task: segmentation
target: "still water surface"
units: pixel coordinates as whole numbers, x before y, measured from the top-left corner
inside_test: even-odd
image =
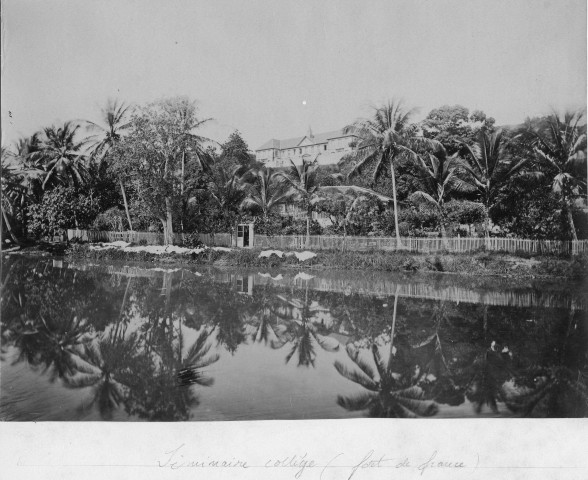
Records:
[[[588,327],[585,285],[579,283],[491,280],[442,275],[426,276],[347,271],[311,272],[284,271],[242,272],[213,269],[184,269],[122,264],[96,265],[10,256],[2,265],[0,416],[1,420],[162,420],[317,419],[359,417],[477,417],[488,416],[583,417],[588,415],[587,365]]]

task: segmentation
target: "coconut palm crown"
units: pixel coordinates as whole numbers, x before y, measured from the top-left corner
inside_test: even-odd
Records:
[[[397,241],[400,245],[400,237],[398,225],[398,216],[396,186],[396,175],[394,165],[402,158],[413,158],[418,151],[428,148],[434,148],[439,144],[436,140],[427,139],[418,135],[415,129],[409,125],[410,117],[415,113],[415,109],[405,109],[401,101],[390,100],[384,104],[374,108],[373,116],[368,119],[360,119],[344,128],[344,133],[357,135],[357,142],[350,157],[353,164],[348,176],[360,174],[368,168],[374,168],[372,177],[374,183],[384,175],[389,165],[392,180],[395,226]]]
[[[520,159],[511,157],[507,154],[502,130],[490,132],[481,129],[478,134],[477,142],[473,145],[463,144],[466,158],[468,162],[462,164],[467,172],[467,181],[475,187],[485,208],[485,235],[489,236],[489,212],[493,205],[497,195],[506,182],[519,173],[528,162],[527,158]]]
[[[587,145],[586,126],[581,124],[584,118],[584,111],[567,112],[562,116],[555,112],[539,123],[528,120],[517,136],[531,147],[539,164],[544,170],[535,174],[539,176],[547,176],[551,179],[553,192],[561,198],[562,208],[567,217],[573,240],[577,240],[577,235],[572,215],[572,206],[574,201],[586,187],[586,183],[581,177],[586,174],[586,151]]]

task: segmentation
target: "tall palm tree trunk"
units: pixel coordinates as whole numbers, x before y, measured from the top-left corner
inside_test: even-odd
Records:
[[[172,245],[174,238],[172,217],[173,215],[171,201],[172,200],[168,197],[165,198],[166,214],[164,230],[164,245]]]
[[[125,190],[123,181],[121,176],[119,179],[124,205],[127,218],[129,225],[130,230],[133,231],[133,228],[130,216],[128,204]]]
[[[391,171],[392,184],[393,196],[394,220],[395,224],[395,232],[397,245],[396,246],[397,249],[401,248],[401,242],[399,230],[398,220],[397,197],[396,189],[395,172],[393,161],[390,161]]]
[[[564,201],[564,206],[566,213],[568,224],[571,231],[573,241],[577,241],[578,239],[573,218],[572,209],[570,204],[568,201]]]
[[[181,182],[180,187],[181,191],[182,205],[180,220],[180,227],[182,234],[184,231],[184,218],[186,211],[186,206],[184,201],[185,179],[185,152],[183,149],[182,153],[181,172]]]
[[[391,336],[390,353],[389,351],[388,369],[392,365],[392,361],[394,356],[393,346],[395,333],[395,328],[397,313],[397,308],[399,292],[400,287],[397,284],[396,287],[394,297],[393,315],[391,333],[390,338]]]
[[[14,242],[18,245],[20,245],[20,243],[18,239],[14,233],[12,229],[12,227],[9,221],[5,211],[3,207],[2,210],[2,216],[3,218],[10,236]]]
[[[307,212],[307,223],[306,227],[307,233],[307,237],[306,242],[308,246],[310,240],[310,238],[309,240],[310,234],[310,221],[312,213],[310,209],[308,209]]]
[[[447,237],[445,213],[443,207],[440,207],[439,210],[440,234],[441,232],[442,243],[445,249],[448,250],[449,248],[449,241]]]

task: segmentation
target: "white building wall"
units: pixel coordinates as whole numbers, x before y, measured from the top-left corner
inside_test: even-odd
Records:
[[[330,165],[335,164],[346,154],[353,150],[349,145],[354,139],[353,135],[329,140],[327,144],[301,145],[297,147],[281,150],[264,150],[256,151],[256,159],[269,167],[286,167],[290,165],[290,159],[297,165],[302,164],[302,159],[304,155],[308,155],[311,161],[316,157],[319,165]]]

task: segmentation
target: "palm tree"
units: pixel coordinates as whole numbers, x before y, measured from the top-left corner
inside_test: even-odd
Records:
[[[113,411],[125,402],[129,386],[124,383],[123,378],[131,373],[135,373],[133,362],[140,344],[138,335],[135,333],[125,338],[124,331],[118,332],[111,330],[108,336],[104,336],[85,346],[85,351],[79,356],[92,367],[92,371],[78,374],[66,380],[66,386],[70,388],[80,388],[93,387],[92,400],[89,405],[84,405],[82,409],[86,410],[97,404],[102,419],[111,420]]]
[[[41,141],[39,151],[33,154],[36,160],[38,158],[42,159],[46,175],[42,185],[44,190],[50,181],[57,181],[63,183],[71,183],[75,186],[78,186],[84,182],[87,175],[87,169],[85,163],[86,157],[81,152],[85,144],[85,140],[79,141],[75,138],[81,125],[76,125],[71,122],[67,122],[61,127],[52,126],[44,129],[44,137]]]
[[[272,324],[271,309],[266,306],[262,310],[262,314],[254,318],[254,329],[250,334],[253,341],[258,343],[271,344],[281,344],[283,341],[282,336],[282,332],[276,330],[276,329]]]
[[[415,150],[427,147],[437,146],[438,142],[416,135],[415,130],[409,127],[410,117],[415,113],[415,109],[405,110],[401,102],[391,100],[379,107],[375,107],[373,117],[369,119],[360,119],[344,128],[344,134],[354,133],[358,138],[351,157],[354,163],[352,168],[348,175],[350,177],[357,174],[361,174],[365,169],[375,165],[373,173],[373,182],[384,175],[389,164],[392,181],[395,227],[397,245],[400,246],[400,235],[398,225],[398,215],[396,185],[396,178],[394,164],[404,157],[412,157],[416,155]]]
[[[207,191],[213,201],[217,204],[225,219],[229,221],[232,228],[235,222],[235,218],[239,208],[246,196],[246,186],[244,180],[244,176],[247,170],[243,167],[235,166],[229,167],[223,164],[219,164],[214,168],[211,173]]]
[[[562,209],[566,214],[573,240],[578,240],[572,214],[573,201],[580,195],[582,187],[587,185],[580,177],[586,172],[586,150],[587,142],[585,126],[578,126],[584,117],[584,112],[578,111],[576,112],[566,112],[562,118],[555,112],[541,122],[535,123],[528,120],[518,137],[529,144],[533,150],[537,160],[545,169],[545,173],[539,173],[539,176],[548,175],[552,180],[552,189],[561,199]]]
[[[254,170],[250,174],[246,188],[247,197],[243,201],[242,206],[248,208],[254,208],[262,212],[263,219],[267,221],[270,214],[278,207],[286,203],[291,195],[291,187],[283,180],[283,176],[276,172],[271,168],[262,167]]]
[[[527,375],[532,381],[532,386],[525,386],[524,379],[514,393],[508,394],[505,399],[505,403],[510,410],[524,416],[571,417],[585,417],[588,412],[588,385],[585,377],[576,370],[563,366],[554,366],[547,368],[538,367],[528,370]],[[518,378],[517,383],[522,380]]]
[[[2,186],[4,209],[13,218],[20,213],[22,232],[26,235],[27,227],[27,205],[32,201],[39,200],[42,190],[42,184],[46,173],[43,167],[43,161],[38,155],[40,142],[38,134],[36,133],[30,137],[20,139],[15,145],[16,154],[2,146]],[[12,236],[11,226],[8,222],[7,227]]]
[[[409,198],[414,201],[424,203],[433,207],[437,212],[439,216],[441,236],[446,239],[446,227],[447,219],[445,209],[445,203],[449,195],[454,192],[467,192],[473,190],[470,184],[460,178],[459,174],[464,171],[463,161],[455,156],[448,158],[446,150],[442,145],[438,145],[434,152],[415,156],[415,164],[418,170],[423,190],[419,190],[413,193]]]
[[[286,363],[289,363],[294,354],[298,352],[298,366],[314,367],[316,358],[315,347],[315,343],[323,350],[329,352],[334,352],[339,350],[339,345],[337,341],[331,338],[321,335],[312,320],[321,310],[317,308],[312,308],[311,303],[308,299],[308,286],[307,284],[304,302],[295,299],[289,300],[281,296],[277,297],[289,307],[296,309],[300,312],[300,319],[290,319],[288,328],[278,340],[271,343],[272,348],[279,349],[289,344],[292,348],[286,357]]]
[[[195,102],[191,101],[185,97],[180,97],[177,102],[172,105],[176,117],[178,122],[179,134],[182,140],[179,152],[181,156],[180,191],[182,198],[182,214],[180,219],[181,229],[183,233],[184,225],[184,219],[189,201],[190,193],[186,187],[186,165],[189,164],[197,171],[210,173],[213,159],[209,153],[204,147],[205,144],[217,143],[210,139],[196,134],[194,132],[213,119],[212,118],[198,119],[196,115],[198,110]]]
[[[11,219],[15,218],[16,207],[20,202],[20,198],[24,195],[24,190],[21,184],[21,180],[14,168],[5,164],[8,155],[6,149],[2,146],[2,163],[0,167],[2,172],[1,181],[1,194],[0,207],[2,215],[2,220],[6,227],[11,238],[16,244],[20,244],[18,237],[12,227]]]
[[[197,338],[195,342],[190,348],[185,359],[182,360],[177,375],[180,386],[194,385],[195,384],[203,386],[211,386],[215,380],[204,375],[202,369],[218,361],[220,357],[217,353],[207,357],[209,351],[211,347],[207,342],[211,332],[205,329],[203,329]],[[180,337],[179,345],[180,351],[182,346],[182,340]],[[182,353],[179,351],[180,358],[182,358]]]
[[[588,413],[588,364],[586,360],[585,322],[585,312],[578,311],[573,307],[568,310],[568,322],[554,321],[555,329],[548,330],[549,341],[544,345],[541,356],[543,365],[533,365],[523,370],[515,378],[514,386],[506,396],[505,403],[510,410],[524,416],[563,417],[586,417]]]
[[[45,171],[43,167],[43,161],[36,153],[40,151],[41,147],[41,143],[39,133],[35,133],[30,137],[20,139],[16,144],[16,153],[14,156],[18,165],[18,172],[22,177],[23,180],[22,184],[26,187],[27,191],[28,197],[38,199],[41,193],[43,180],[45,175]]]
[[[418,369],[412,368],[408,359],[406,349],[402,347],[398,349],[394,347],[395,332],[399,287],[397,286],[395,294],[390,337],[390,348],[389,357],[387,362],[383,359],[379,347],[373,341],[371,351],[376,370],[360,356],[359,350],[349,343],[346,348],[347,354],[360,371],[350,370],[340,361],[335,361],[335,367],[341,375],[369,391],[352,397],[338,396],[337,403],[346,410],[353,411],[368,410],[369,417],[403,418],[421,416],[434,416],[438,411],[438,405],[433,401],[424,399],[424,391],[419,384],[421,380]]]
[[[438,307],[434,308],[432,318],[434,332],[426,338],[411,347],[419,354],[423,355],[421,363],[424,376],[427,381],[425,387],[427,391],[431,392],[432,397],[438,402],[453,405],[459,405],[463,403],[465,399],[463,390],[456,385],[453,378],[453,373],[449,363],[446,359],[447,354],[445,350],[446,346],[449,352],[455,352],[455,345],[450,342],[444,342],[449,345],[442,343],[441,330],[444,324],[453,326],[449,320],[447,303],[441,302]]]
[[[307,161],[310,155],[303,155],[301,164],[297,165],[290,159],[291,164],[287,172],[279,174],[285,179],[288,184],[292,186],[298,196],[302,201],[303,207],[307,212],[307,241],[310,234],[310,224],[312,215],[313,207],[311,202],[311,198],[318,188],[317,176],[318,164],[317,162],[318,154],[313,161]]]
[[[89,121],[87,122],[91,130],[98,130],[99,133],[88,139],[93,142],[92,155],[99,158],[100,162],[104,161],[108,152],[112,148],[120,141],[122,131],[130,125],[127,121],[127,116],[130,106],[120,103],[116,100],[109,99],[106,106],[102,111],[102,121],[105,126]],[[119,182],[123,199],[126,214],[130,230],[133,231],[126,194],[123,181],[123,176],[119,174]]]
[[[468,162],[462,164],[468,175],[467,180],[479,192],[485,212],[485,236],[489,237],[489,212],[501,187],[527,164],[528,158],[519,159],[507,157],[505,150],[505,144],[503,140],[503,132],[500,130],[490,133],[482,128],[478,134],[477,142],[473,145],[463,144]]]
[[[27,360],[32,367],[37,367],[43,365],[43,372],[49,371],[51,383],[59,377],[66,382],[80,372],[86,371],[87,364],[80,359],[85,346],[89,341],[89,324],[75,316],[69,315],[55,319],[39,315],[38,320],[21,323],[18,329],[18,338],[15,338],[15,345],[20,346],[21,354],[16,361]]]
[[[427,417],[435,415],[438,411],[438,406],[434,401],[424,399],[424,391],[418,384],[419,378],[418,373],[409,371],[395,372],[394,363],[385,363],[377,346],[373,343],[371,351],[376,368],[375,372],[372,365],[361,358],[358,349],[349,343],[346,349],[348,355],[360,371],[350,370],[339,361],[335,361],[335,367],[340,374],[351,381],[360,385],[369,392],[353,396],[338,396],[337,403],[346,410],[353,411],[368,410],[369,417],[402,418]]]

